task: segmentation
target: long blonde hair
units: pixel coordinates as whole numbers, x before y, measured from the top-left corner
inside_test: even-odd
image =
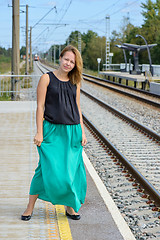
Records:
[[[73,83],[71,84],[76,84],[80,83],[82,79],[83,63],[81,55],[77,48],[73,47],[75,46],[69,45],[65,47],[62,51],[60,55],[60,57],[63,57],[66,52],[69,51],[73,52],[75,55],[75,65],[73,69],[68,73],[68,76],[70,80]]]

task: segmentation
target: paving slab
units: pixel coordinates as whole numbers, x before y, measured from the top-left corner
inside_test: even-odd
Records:
[[[119,216],[120,213],[115,211],[113,215],[111,208],[115,208],[112,202],[105,199],[102,195],[108,194],[106,189],[99,188],[97,181],[97,177],[91,168],[87,156],[83,153],[86,166],[88,187],[86,199],[85,203],[80,210],[81,220],[77,221],[69,220],[72,236],[73,237],[63,237],[60,234],[60,228],[66,220],[67,218],[63,215],[61,224],[58,223],[56,207],[49,203],[38,199],[35,206],[32,219],[28,222],[21,221],[20,217],[27,205],[30,182],[38,163],[38,155],[36,146],[33,143],[33,139],[36,129],[35,119],[36,101],[25,101],[21,102],[0,102],[0,163],[1,167],[0,182],[0,213],[0,239],[4,240],[9,239],[15,240],[22,239],[40,239],[45,240],[49,239],[76,240],[130,240],[134,239],[128,228],[124,223],[119,223],[124,226],[123,230],[119,229],[119,225],[115,220],[115,214],[118,219],[122,220]],[[123,235],[124,231],[129,232],[129,235]]]

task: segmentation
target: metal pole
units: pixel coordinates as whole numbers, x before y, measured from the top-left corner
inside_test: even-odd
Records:
[[[54,65],[55,67],[56,59],[56,46],[54,44]]]
[[[81,55],[81,34],[82,33],[78,32],[78,49]]]
[[[19,75],[20,68],[19,64],[20,62],[20,58],[19,41],[19,0],[12,0],[12,68],[11,70],[12,74]],[[15,92],[16,91],[18,82],[16,84],[14,76],[13,78],[12,76],[11,81],[11,90],[12,92],[11,99],[14,100],[19,96],[17,95],[16,97]]]
[[[122,48],[124,57],[125,63],[125,70],[127,73],[127,60],[126,53],[124,49],[123,50]],[[121,45],[123,44],[121,43],[123,42],[119,41]]]
[[[110,17],[108,14],[106,17],[106,70],[108,70],[110,66],[109,65],[109,60],[110,46],[110,38],[109,40],[110,32]]]
[[[139,35],[136,35],[136,37],[140,37],[144,40],[147,47],[148,55],[150,67],[150,71],[152,76],[153,76],[153,72],[152,63],[151,59],[150,50],[148,46],[147,40],[141,35],[137,34]]]
[[[51,46],[51,63],[52,61],[52,44]]]
[[[61,49],[61,45],[59,45],[59,55],[60,57]]]
[[[100,63],[98,63],[98,72],[99,74],[100,67]]]
[[[26,5],[26,74],[28,74],[29,69],[28,54],[28,5]]]
[[[69,45],[70,41],[69,40],[69,36],[67,40],[67,45]]]
[[[30,70],[32,70],[32,27],[30,27]]]

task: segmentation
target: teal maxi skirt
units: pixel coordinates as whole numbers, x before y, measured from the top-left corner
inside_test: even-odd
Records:
[[[70,206],[77,212],[85,200],[87,183],[86,185],[86,174],[82,156],[82,152],[83,148],[81,144],[82,138],[81,124],[75,125],[53,124],[45,120],[43,122],[43,141],[38,149],[39,157],[39,162],[32,180],[30,188],[30,195],[34,195],[39,194],[38,198],[52,203],[53,204]]]

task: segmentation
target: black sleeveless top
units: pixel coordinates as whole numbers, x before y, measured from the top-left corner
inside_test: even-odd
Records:
[[[70,82],[70,80],[65,82],[60,80],[55,76],[53,72],[47,72],[50,78],[50,81],[48,86],[46,95],[45,104],[44,118],[48,121],[55,124],[66,124],[71,125],[80,123],[80,118],[78,108],[76,101],[76,91],[77,87]]]

